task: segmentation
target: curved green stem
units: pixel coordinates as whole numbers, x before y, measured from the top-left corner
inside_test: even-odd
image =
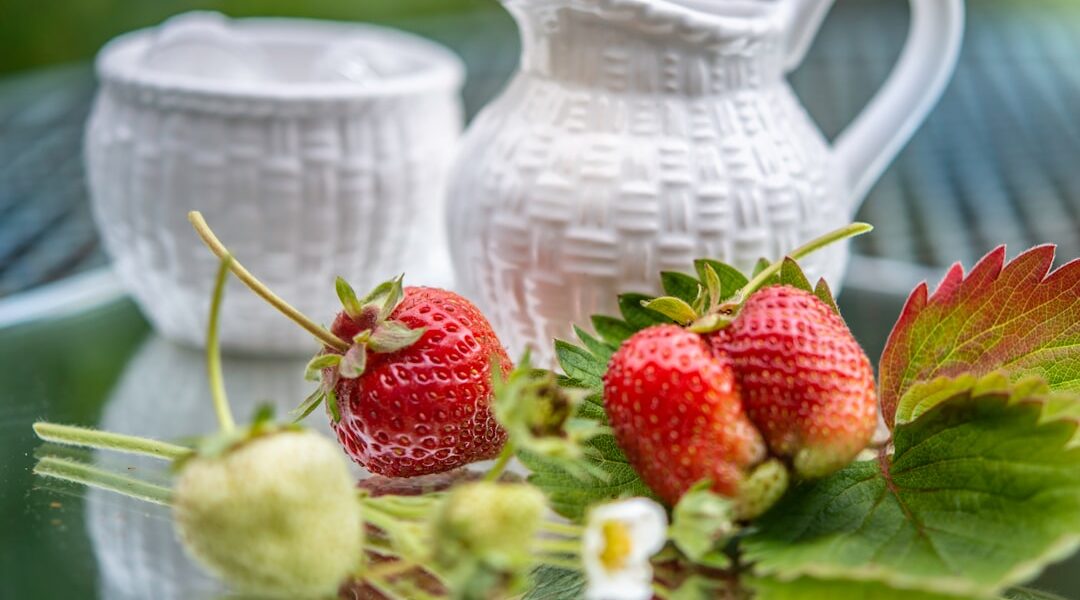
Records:
[[[554,521],[546,520],[542,522],[541,527],[545,532],[566,536],[577,538],[581,537],[584,531],[584,526],[571,523],[565,523]]]
[[[275,294],[237,261],[233,260],[230,267],[233,273],[250,289],[282,313],[327,345],[343,352],[347,351],[350,344],[316,323]],[[218,257],[224,259],[230,253],[212,231],[199,211],[191,211],[188,216],[194,228],[208,248]]]
[[[186,447],[152,439],[109,432],[88,428],[43,422],[37,422],[33,426],[34,433],[43,441],[66,445],[93,448],[147,456],[171,461],[190,454],[191,449]]]
[[[228,432],[235,430],[235,422],[227,398],[222,373],[218,325],[220,317],[220,310],[224,295],[224,291],[230,266],[233,262],[231,256],[226,254],[222,259],[216,276],[208,322],[207,343],[206,351],[207,357],[207,368],[211,394],[217,418],[223,431]]]
[[[486,473],[483,481],[492,482],[497,481],[502,474],[513,457],[515,452],[512,442],[507,441],[491,470]]]
[[[544,552],[560,554],[579,555],[581,551],[581,545],[579,540],[573,540],[541,538],[536,540],[537,548]]]
[[[810,241],[787,254],[791,259],[798,260],[820,249],[839,241],[864,234],[873,230],[873,226],[867,223],[855,222]],[[781,268],[783,261],[779,260],[774,262],[762,271],[743,287],[736,296],[736,300],[740,302],[759,289],[767,280],[775,275]]]
[[[364,505],[396,518],[406,520],[426,520],[429,516],[434,503],[430,502],[421,503],[399,502],[397,496],[364,497],[360,502]]]
[[[79,462],[53,457],[43,457],[32,470],[36,474],[72,482],[113,492],[133,498],[167,506],[171,501],[171,491],[167,488],[127,476],[107,471]]]

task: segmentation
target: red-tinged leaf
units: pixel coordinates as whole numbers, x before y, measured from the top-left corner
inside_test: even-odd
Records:
[[[903,397],[913,385],[940,377],[967,374],[979,376],[995,371],[1005,372],[1012,380],[1037,374],[1054,390],[1080,389],[1080,260],[1071,262],[1047,275],[1054,261],[1054,246],[1046,245],[1030,249],[1006,264],[1004,246],[983,257],[965,278],[961,264],[954,265],[931,296],[925,283],[913,290],[890,336],[880,362],[880,395],[884,415],[891,428]]]

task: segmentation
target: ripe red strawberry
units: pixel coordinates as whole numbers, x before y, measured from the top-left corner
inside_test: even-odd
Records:
[[[704,479],[712,480],[714,492],[735,498],[753,468],[766,459],[766,445],[743,410],[730,360],[725,353],[712,350],[703,336],[673,325],[661,325],[644,329],[625,341],[612,358],[604,378],[604,403],[617,441],[644,482],[666,502],[673,505],[693,485]]]
[[[339,374],[336,367],[324,369],[324,380],[332,383],[341,420],[332,419],[332,426],[347,453],[362,466],[377,474],[394,477],[408,477],[442,472],[498,455],[507,437],[490,411],[492,365],[495,360],[505,375],[513,366],[486,319],[472,303],[450,291],[421,287],[408,287],[383,322],[404,326],[406,331],[420,332],[419,337],[400,348],[381,352],[375,343],[380,328],[377,315],[348,309],[339,313],[330,331],[342,339],[352,340],[364,330],[373,331],[358,376],[350,378]],[[326,353],[341,353],[327,347]]]
[[[376,475],[407,477],[445,472],[475,461],[496,457],[508,437],[491,412],[492,369],[497,365],[506,376],[514,367],[486,319],[472,303],[450,291],[420,287],[402,288],[402,277],[382,283],[361,300],[347,282],[338,277],[335,288],[344,308],[336,317],[331,330],[322,327],[278,297],[235,260],[196,210],[188,218],[204,242],[247,286],[324,343],[324,349],[308,363],[307,376],[323,383],[295,412],[301,420],[325,401],[336,435],[349,456]]]
[[[807,478],[822,477],[846,465],[868,444],[875,429],[877,404],[873,371],[869,360],[840,317],[827,305],[811,293],[789,286],[765,287],[749,297],[730,326],[710,336],[715,351],[730,353],[746,413],[761,433],[774,454],[791,459],[796,473]]]

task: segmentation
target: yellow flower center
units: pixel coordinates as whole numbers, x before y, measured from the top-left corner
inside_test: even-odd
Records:
[[[612,520],[604,523],[602,527],[602,532],[604,539],[604,547],[600,554],[601,563],[609,571],[615,571],[623,568],[631,552],[633,544],[629,528],[624,523]]]

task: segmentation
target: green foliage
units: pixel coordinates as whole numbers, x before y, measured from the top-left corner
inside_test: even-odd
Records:
[[[896,426],[893,455],[856,463],[824,480],[799,486],[757,523],[759,529],[745,540],[746,558],[757,563],[756,573],[786,580],[812,577],[861,582],[870,581],[898,588],[968,595],[991,595],[1034,575],[1047,563],[1070,554],[1080,541],[1080,449],[1071,444],[1077,428],[1075,420],[1046,419],[1043,410],[1050,400],[1077,403],[1080,399],[1017,394],[1017,389],[996,389],[958,383],[955,391],[913,421]]]
[[[553,510],[567,518],[578,521],[582,519],[590,505],[617,498],[637,496],[655,497],[628,463],[624,454],[611,434],[603,434],[593,438],[584,445],[594,451],[585,458],[603,471],[604,475],[571,473],[553,461],[528,452],[519,452],[518,459],[532,471],[528,481],[546,493]]]
[[[532,575],[532,588],[524,595],[523,600],[572,600],[583,595],[585,584],[585,577],[583,573],[576,571],[544,565],[535,569]]]
[[[996,371],[1006,372],[1013,380],[1037,374],[1054,390],[1080,390],[1080,261],[1074,261],[1049,274],[1055,256],[1053,246],[1040,246],[1025,252],[1006,265],[1004,246],[985,256],[966,276],[960,264],[954,265],[931,296],[925,283],[912,292],[890,337],[880,363],[880,389],[882,408],[888,424],[892,425],[899,406],[912,403],[903,397],[914,385],[941,377],[953,377],[966,374],[980,376]]]

